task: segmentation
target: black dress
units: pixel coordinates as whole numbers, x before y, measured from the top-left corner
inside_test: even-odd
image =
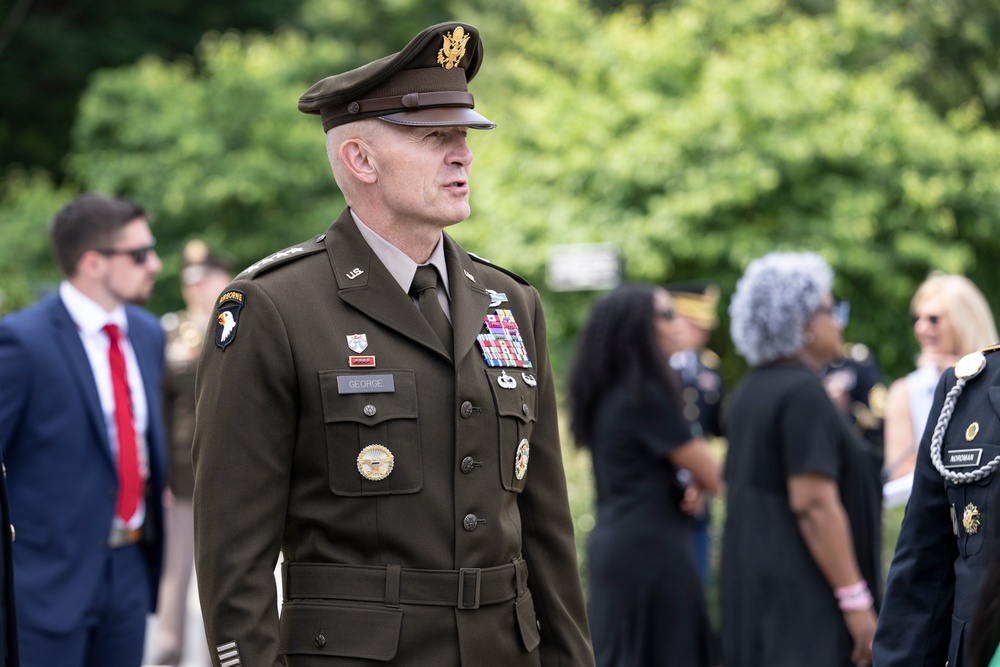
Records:
[[[705,602],[691,547],[693,519],[679,510],[680,492],[675,485],[676,471],[667,458],[668,452],[693,438],[690,427],[669,395],[661,387],[645,390],[643,407],[630,407],[624,388],[612,389],[595,415],[592,448],[597,497],[597,520],[588,548],[590,622],[597,667],[703,667],[709,664],[711,637]]]
[[[811,473],[825,475],[835,480],[848,517],[858,565],[878,603],[881,579],[879,561],[880,528],[879,515],[880,483],[878,462],[860,444],[829,398],[820,380],[802,364],[775,364],[750,371],[730,402],[727,429],[729,444],[725,475],[727,486],[727,518],[723,539],[722,572],[723,648],[725,667],[849,667],[852,642],[830,586],[811,556],[788,504],[787,483],[789,476]]]

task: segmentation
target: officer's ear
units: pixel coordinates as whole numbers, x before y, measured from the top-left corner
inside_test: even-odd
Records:
[[[354,136],[342,142],[339,149],[338,154],[340,160],[350,174],[362,182],[368,184],[374,184],[378,177],[375,155],[371,145],[363,139]]]

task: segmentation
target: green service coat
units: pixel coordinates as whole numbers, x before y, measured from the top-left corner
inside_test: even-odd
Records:
[[[560,449],[555,394],[539,293],[521,279],[468,254],[449,236],[443,236],[449,273],[454,349],[447,351],[412,301],[373,253],[346,209],[325,234],[265,259],[241,273],[219,300],[230,315],[210,330],[198,366],[194,501],[197,577],[209,645],[215,666],[469,665],[474,666],[562,665],[575,667],[593,665]],[[273,573],[281,551],[286,565],[329,564],[449,571],[505,565],[521,557],[527,562],[527,582],[511,600],[470,609],[395,601],[382,585],[346,601],[300,587],[279,607]],[[532,367],[488,367],[476,341],[487,313],[511,310]],[[362,448],[382,444],[395,457],[391,474],[377,482],[363,477],[357,461]],[[392,392],[343,393],[346,380],[391,375]],[[374,570],[339,569],[340,577],[357,584]],[[368,346],[360,353],[348,348],[348,338],[363,333]],[[374,356],[374,367],[350,367],[348,358]],[[519,451],[530,462],[519,480]]]

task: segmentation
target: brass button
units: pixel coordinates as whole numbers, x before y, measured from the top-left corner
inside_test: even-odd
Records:
[[[325,636],[319,633],[314,640],[314,644],[317,648],[321,648],[325,646],[326,642]]]
[[[473,413],[473,406],[470,401],[466,401],[461,404],[460,413],[461,417],[466,419],[470,418]]]
[[[471,532],[475,530],[478,526],[478,517],[474,514],[469,514],[464,517],[463,526],[466,531]]]
[[[463,473],[468,474],[472,472],[475,466],[475,461],[471,456],[467,456],[462,460],[460,468]]]

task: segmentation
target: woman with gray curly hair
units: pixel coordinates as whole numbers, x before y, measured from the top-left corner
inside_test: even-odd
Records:
[[[729,407],[729,450],[725,474],[728,493],[721,568],[724,656],[727,667],[799,666],[834,667],[870,664],[879,592],[879,472],[828,396],[817,373],[837,356],[843,344],[832,293],[833,272],[819,255],[812,253],[772,253],[750,263],[730,303],[731,335],[737,350],[753,367],[737,389]]]

